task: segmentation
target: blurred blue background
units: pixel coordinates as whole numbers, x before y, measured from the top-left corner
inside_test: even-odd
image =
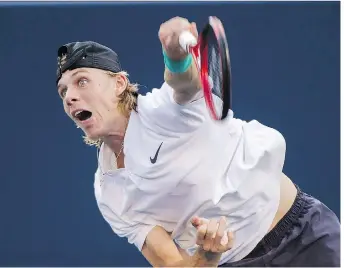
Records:
[[[2,177],[0,191],[0,266],[143,266],[148,265],[135,248],[116,236],[101,216],[96,205],[93,189],[93,175],[97,165],[95,149],[84,145],[81,138],[82,134],[65,115],[55,87],[56,58],[58,46],[71,41],[92,40],[102,43],[114,49],[119,55],[123,66],[130,74],[132,80],[141,84],[141,92],[145,93],[153,87],[159,87],[163,81],[163,63],[158,35],[158,30],[161,23],[174,16],[181,16],[196,22],[200,29],[209,15],[218,16],[224,23],[230,47],[232,66],[235,116],[247,120],[256,119],[282,132],[287,142],[285,172],[307,192],[319,198],[339,215],[340,207],[340,123],[340,6],[339,2],[282,2],[274,3],[231,2],[188,4],[184,3],[152,4],[109,3],[87,4],[0,4],[1,94],[1,153]]]

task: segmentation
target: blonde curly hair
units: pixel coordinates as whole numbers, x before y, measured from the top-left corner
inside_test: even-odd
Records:
[[[128,73],[124,71],[118,72],[119,73],[114,73],[109,71],[105,71],[109,76],[114,77],[118,75],[122,75],[126,77],[127,83],[126,89],[123,91],[119,97],[120,99],[118,104],[118,108],[120,112],[121,113],[125,116],[129,116],[129,115],[132,110],[137,111],[137,101],[139,86],[138,84],[131,83],[128,77],[129,77]],[[99,149],[102,143],[102,140],[98,139],[99,140],[92,140],[85,136],[83,138],[85,143],[88,145],[92,146],[96,146]]]

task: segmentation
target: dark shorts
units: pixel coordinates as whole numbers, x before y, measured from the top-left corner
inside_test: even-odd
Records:
[[[340,225],[337,215],[317,199],[303,192],[298,188],[297,196],[292,207],[282,219],[261,241],[251,253],[242,260],[221,265],[223,267],[269,267],[274,266],[297,267],[320,267],[340,267]]]

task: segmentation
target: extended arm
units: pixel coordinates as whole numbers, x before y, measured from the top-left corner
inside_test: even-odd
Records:
[[[174,89],[174,100],[179,104],[185,104],[193,100],[198,92],[200,91],[201,87],[197,66],[191,54],[188,54],[182,50],[179,44],[179,36],[184,31],[190,31],[197,39],[198,35],[196,25],[195,23],[190,23],[185,18],[175,17],[162,24],[159,31],[159,36],[164,52],[164,64],[165,62],[164,80]]]
[[[196,64],[192,58],[192,62],[185,72],[179,73],[175,73],[171,71],[165,66],[164,79],[167,84],[173,88],[174,92],[174,99],[177,103],[181,105],[189,102],[193,100],[202,87],[200,82],[199,75]],[[187,56],[191,58],[191,55]]]

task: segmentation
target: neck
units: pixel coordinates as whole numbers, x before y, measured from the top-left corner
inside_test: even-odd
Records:
[[[116,128],[112,130],[109,134],[102,138],[102,141],[117,155],[121,149],[124,139],[127,126],[129,119],[130,118],[124,117],[124,116],[117,120],[116,121]]]
[[[110,135],[103,138],[103,142],[117,155],[121,149],[124,138],[124,136],[121,137],[117,135]]]

